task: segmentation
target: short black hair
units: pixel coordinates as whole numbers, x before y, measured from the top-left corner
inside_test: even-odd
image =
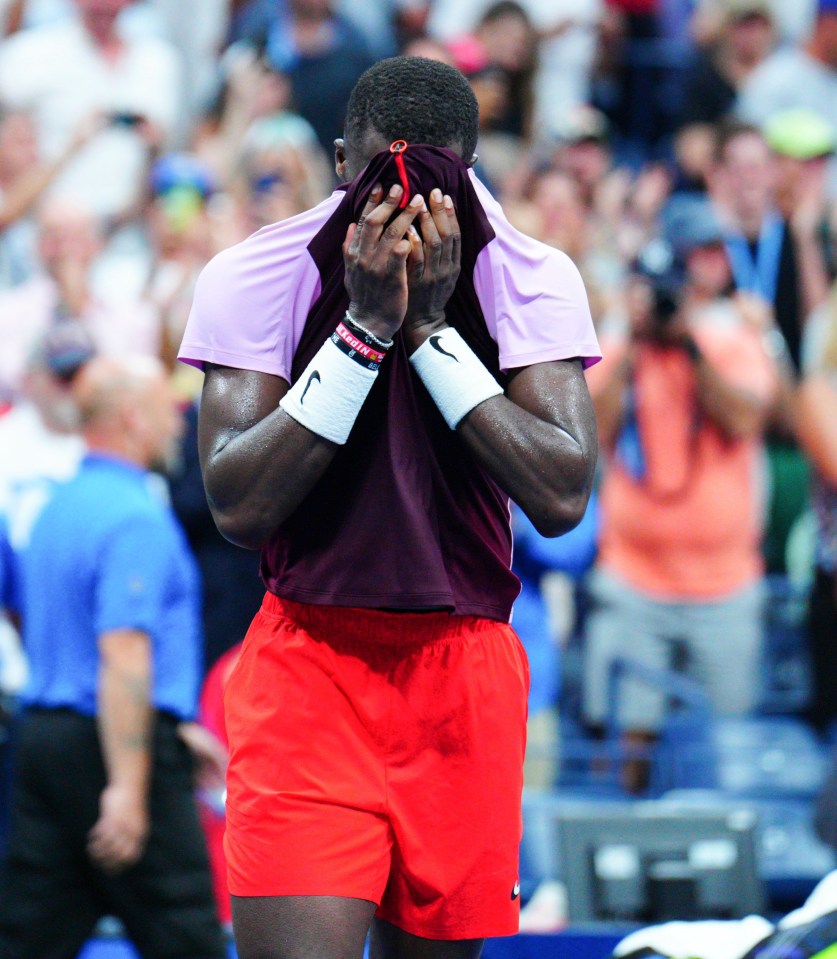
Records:
[[[476,149],[478,130],[478,106],[473,91],[462,73],[448,64],[420,57],[394,57],[379,61],[360,77],[349,98],[345,127],[346,137],[357,145],[370,128],[392,142],[401,138],[409,143],[422,143],[446,148],[460,142],[464,159],[469,160]]]

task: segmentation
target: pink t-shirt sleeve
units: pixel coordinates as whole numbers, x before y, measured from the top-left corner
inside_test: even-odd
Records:
[[[277,375],[289,382],[292,361],[309,312],[321,289],[319,272],[308,251],[309,243],[339,205],[342,194],[336,193],[312,210],[263,229],[246,240],[220,253],[204,268],[197,283],[191,311],[179,352],[179,360],[201,368],[205,362]]]
[[[474,270],[474,283],[489,330],[498,345],[500,366],[504,370],[555,360],[580,358],[586,368],[601,360],[601,353],[594,329],[585,288],[578,270],[566,254],[521,233],[508,222],[500,206],[478,178],[472,177],[475,188],[496,236],[479,254]]]

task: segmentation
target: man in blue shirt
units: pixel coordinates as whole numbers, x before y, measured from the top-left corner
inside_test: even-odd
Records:
[[[194,714],[200,671],[199,601],[197,575],[184,537],[171,512],[155,490],[149,468],[164,460],[177,437],[179,422],[174,399],[156,362],[96,359],[82,371],[76,389],[89,453],[75,478],[58,488],[39,516],[20,562],[20,602],[30,673],[18,743],[7,882],[0,892],[0,957],[74,957],[102,914],[118,915],[143,956],[212,959],[226,954],[215,912],[207,858],[194,803],[189,752],[178,730]]]

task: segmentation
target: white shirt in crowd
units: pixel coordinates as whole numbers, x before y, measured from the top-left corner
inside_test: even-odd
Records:
[[[75,20],[62,20],[20,32],[0,45],[0,105],[32,112],[45,158],[54,158],[66,147],[82,123],[94,114],[138,114],[147,118],[166,134],[170,134],[181,109],[181,70],[177,52],[164,40],[125,33],[123,53],[115,63],[105,59],[81,23]],[[148,148],[136,129],[108,126],[83,148],[56,181],[54,192],[75,199],[100,216],[112,216],[125,211],[138,196],[144,177]]]

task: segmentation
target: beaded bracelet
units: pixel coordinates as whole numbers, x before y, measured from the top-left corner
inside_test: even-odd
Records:
[[[377,347],[382,350],[385,351],[391,348],[394,342],[392,339],[388,340],[382,339],[363,326],[351,316],[350,312],[346,311],[344,322],[347,325],[358,334],[364,337],[368,345]]]

